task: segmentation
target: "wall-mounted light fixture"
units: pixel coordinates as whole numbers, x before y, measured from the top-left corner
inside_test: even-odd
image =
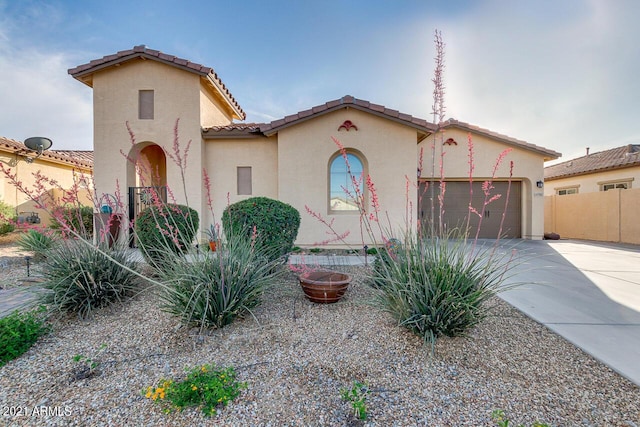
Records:
[[[540,180],[536,182],[536,184],[537,188],[541,188],[539,189],[543,188],[544,184],[543,181]]]
[[[51,139],[43,137],[30,137],[25,140],[24,144],[29,150],[37,152],[36,158],[25,157],[25,161],[28,163],[31,163],[42,155],[43,152],[51,148],[52,144]]]

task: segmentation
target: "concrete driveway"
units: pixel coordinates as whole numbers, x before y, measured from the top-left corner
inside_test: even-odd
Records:
[[[501,298],[544,325],[640,386],[640,247],[569,240],[554,241],[520,241],[517,245],[519,252],[524,255],[524,262],[515,268],[516,275],[508,281],[524,283],[518,287],[500,294]]]

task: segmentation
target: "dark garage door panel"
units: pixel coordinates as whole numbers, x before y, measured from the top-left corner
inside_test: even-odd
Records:
[[[469,211],[468,207],[470,196],[470,182],[456,181],[446,181],[444,204],[443,221],[447,229],[466,226]],[[509,183],[505,181],[494,181],[490,197],[499,193],[501,197],[487,205],[481,222],[480,238],[496,238],[499,232],[505,205]],[[502,231],[503,237],[514,238],[521,238],[522,207],[521,200],[521,181],[512,181]],[[419,215],[423,222],[424,226],[429,227],[431,212],[431,191],[428,187],[426,182],[421,182],[418,195],[420,210]],[[473,190],[472,205],[478,212],[482,212],[485,197],[482,187],[483,182],[477,181],[472,185]],[[433,189],[435,205],[434,209],[436,230],[439,213],[438,193],[440,184],[436,182]],[[471,214],[470,227],[470,236],[475,237],[477,229],[481,219],[475,214]]]

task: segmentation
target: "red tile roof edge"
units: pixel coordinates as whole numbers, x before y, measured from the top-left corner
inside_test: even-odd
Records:
[[[93,60],[88,63],[77,66],[68,70],[68,74],[81,81],[80,77],[117,64],[141,57],[157,61],[193,72],[209,79],[220,91],[238,115],[241,120],[247,116],[231,93],[218,76],[213,68],[152,49],[147,48],[145,45],[139,45],[131,49],[125,50]]]
[[[455,127],[472,132],[484,135],[496,139],[500,140],[508,144],[545,155],[549,160],[559,158],[561,153],[521,140],[474,125],[453,119],[449,119],[443,123],[442,128],[445,129],[449,127]]]
[[[389,109],[380,105],[372,104],[368,101],[355,98],[349,94],[339,99],[333,100],[327,102],[271,122],[260,125],[260,130],[268,136],[272,135],[282,129],[309,119],[315,116],[325,114],[346,107],[354,108],[374,114],[421,130],[425,132],[430,133],[435,130],[435,126],[425,120],[417,118],[407,114],[400,113],[396,110]]]
[[[611,149],[593,153],[550,166],[544,168],[545,179],[550,181],[575,176],[585,175],[599,172],[626,168],[640,166],[640,144],[628,144],[628,145],[617,147]]]
[[[40,159],[45,160],[56,160],[74,166],[79,166],[90,169],[93,169],[93,151],[75,150],[48,150],[43,153]],[[29,154],[34,154],[34,152],[26,148],[22,142],[4,137],[0,137],[0,148],[4,148],[11,152],[21,155],[27,156]],[[71,153],[76,153],[79,155],[75,156]],[[89,157],[88,153],[92,153]]]

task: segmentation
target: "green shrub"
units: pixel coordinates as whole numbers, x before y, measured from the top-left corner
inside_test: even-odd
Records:
[[[49,231],[41,231],[34,229],[28,229],[25,233],[21,234],[16,243],[21,250],[35,252],[36,256],[45,257],[54,246],[58,238],[55,234]]]
[[[225,406],[239,395],[241,390],[246,388],[246,383],[238,382],[233,367],[217,368],[213,365],[204,365],[188,371],[187,377],[182,381],[162,380],[157,387],[149,386],[142,394],[157,403],[162,404],[169,413],[173,407],[181,410],[187,407],[199,407],[206,417],[216,415],[218,407]]]
[[[263,291],[280,272],[274,268],[278,261],[270,261],[268,257],[252,248],[250,242],[243,236],[231,236],[218,247],[215,256],[206,255],[190,259],[178,258],[159,272],[160,280],[167,285],[162,293],[162,310],[179,317],[183,323],[203,327],[215,327],[219,328],[231,323],[237,318],[249,313],[251,309],[260,303]]]
[[[18,357],[27,351],[37,340],[41,336],[49,330],[41,316],[42,310],[21,313],[15,310],[12,314],[0,319],[0,367],[4,365],[9,361]]]
[[[280,257],[290,252],[297,236],[300,224],[300,214],[296,209],[286,203],[264,197],[254,197],[229,205],[223,212],[222,220],[225,236],[243,234],[250,238],[255,237],[255,246],[261,250],[265,250],[275,258]]]
[[[199,217],[197,211],[187,206],[175,204],[167,204],[159,206],[153,206],[143,211],[136,220],[135,224],[138,243],[146,260],[152,265],[161,268],[166,260],[174,255],[183,253],[191,244],[199,226]]]
[[[81,206],[79,207],[61,207],[54,210],[52,215],[50,228],[62,231],[63,235],[66,235],[66,229],[69,228],[85,239],[91,239],[93,236],[93,207]]]
[[[433,345],[439,336],[462,336],[485,317],[488,308],[484,303],[498,291],[504,288],[502,284],[505,272],[510,268],[510,260],[484,249],[473,254],[469,254],[470,248],[463,239],[437,238],[439,239],[408,239],[398,252],[380,251],[380,262],[374,266],[373,282],[382,291],[378,298],[378,304],[396,318],[400,324],[410,329]]]
[[[15,230],[15,226],[14,222],[16,217],[15,208],[9,205],[2,201],[0,201],[0,236],[7,234]]]
[[[137,287],[137,276],[122,266],[135,269],[135,264],[128,259],[126,250],[120,248],[108,249],[106,245],[99,250],[82,240],[64,240],[47,254],[43,271],[44,280],[43,286],[52,292],[43,293],[43,302],[56,310],[70,314],[76,314],[82,318],[89,317],[94,309],[102,308],[123,300],[132,295]]]

